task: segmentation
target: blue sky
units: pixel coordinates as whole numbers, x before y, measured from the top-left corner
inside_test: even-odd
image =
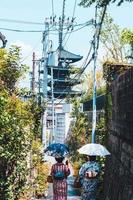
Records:
[[[5,0],[1,2],[0,19],[9,19],[27,21],[31,21],[36,22],[43,23],[45,18],[51,16],[52,12],[52,0],[37,0],[39,1],[33,0]],[[13,43],[21,45],[23,49],[23,56],[26,63],[31,64],[32,57],[31,56],[33,51],[37,52],[38,55],[41,54],[42,45],[41,42],[42,37],[42,33],[22,33],[0,30],[7,38],[8,42],[8,47]],[[72,34],[71,35],[67,43],[66,48],[67,49],[75,53],[85,56],[89,48],[90,41],[92,37],[92,32],[91,27],[87,27],[79,31]],[[119,27],[133,29],[133,25],[132,21],[133,17],[133,3],[124,3],[122,6],[118,7],[116,5],[112,5],[108,7],[108,11],[114,19],[115,23],[121,26]],[[76,6],[75,12],[76,22],[78,23],[82,23],[94,18],[94,6],[87,8]],[[41,30],[45,29],[43,25],[33,25],[18,23],[11,23],[0,21],[0,28],[22,29],[23,30]],[[65,13],[66,17],[72,17],[73,11],[75,0],[66,0],[66,4]],[[62,10],[62,4],[63,0],[53,0],[54,4],[54,12],[57,16],[57,17],[61,16]],[[58,37],[52,36],[51,37],[54,41],[54,48],[57,48]],[[79,3],[79,0],[76,1]]]

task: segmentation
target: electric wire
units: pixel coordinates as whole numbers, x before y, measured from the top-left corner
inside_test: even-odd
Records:
[[[87,63],[82,69],[80,73],[80,75],[80,77],[91,62],[93,60],[94,60],[95,57],[97,53],[97,51],[99,47],[100,34],[101,32],[103,22],[106,11],[107,6],[106,5],[103,9],[103,11],[100,23],[99,24],[98,34],[97,31],[97,25],[96,27],[92,43],[90,50],[88,53],[87,57],[88,57],[90,52],[91,52],[92,47],[92,45],[97,47],[96,48],[93,53],[91,57]],[[56,104],[55,105],[61,104],[60,103],[65,99],[62,99]],[[73,78],[74,80],[76,76],[79,75],[79,74],[75,74],[77,75]],[[95,19],[96,17],[97,19],[97,15],[95,15]],[[95,20],[96,23],[96,19]],[[80,78],[79,76],[78,78]],[[59,97],[61,97],[60,95]],[[69,95],[69,92],[68,93]]]
[[[85,70],[91,62],[93,60],[94,56],[93,53],[91,57],[89,60],[86,65],[81,69],[83,70],[78,71],[80,72],[76,74],[70,82],[70,84],[74,82],[76,77],[78,76],[78,81]],[[92,49],[92,44],[87,55],[87,59],[88,58],[90,54]],[[66,91],[69,86],[68,86],[62,91],[65,92]],[[59,98],[64,94],[62,94],[57,97]],[[61,102],[62,102],[61,100],[58,104]],[[69,95],[69,92],[68,93]],[[64,99],[63,98],[63,100],[64,100]]]
[[[83,26],[70,32],[68,32],[68,34],[71,33],[70,34],[67,39],[64,45],[65,47],[72,33],[76,32],[88,26],[88,24],[87,24]]]
[[[1,27],[0,30],[10,31],[15,32],[22,32],[29,33],[27,32],[31,33],[34,33],[43,32],[43,30],[27,30],[15,29],[5,28]]]
[[[19,23],[23,24],[34,25],[44,25],[44,23],[36,22],[26,21],[16,20],[12,19],[8,19],[0,18],[0,21],[12,23],[18,23],[21,24]]]
[[[75,0],[74,5],[72,17],[72,20],[74,20],[74,18],[76,7],[77,0]],[[72,31],[71,29],[71,32],[70,32],[66,41],[64,45],[65,47],[71,35]],[[69,32],[67,32],[63,39],[63,41],[64,41],[68,33]]]
[[[37,33],[41,32],[41,33],[45,31],[43,30],[27,30],[17,29],[7,28],[1,27],[0,30],[11,31],[16,32],[20,32],[24,33],[22,32],[27,33]],[[74,30],[72,32],[75,32],[87,26],[89,24],[86,22],[84,23],[80,24],[82,23],[74,25],[76,27],[81,26],[81,27]],[[57,29],[51,29],[48,31],[53,32],[55,32],[59,30]],[[66,30],[68,28],[63,28],[63,30]],[[52,27],[54,26],[53,24]],[[70,33],[71,33],[71,32],[67,32]],[[50,33],[53,34],[55,33]]]
[[[97,42],[97,47],[96,47],[98,50],[99,46],[100,37],[102,26],[106,12],[107,8],[107,6],[106,4],[103,8],[103,10],[100,23],[99,24],[99,30]]]
[[[94,58],[93,55],[87,63],[86,67],[89,65]],[[57,105],[61,103],[65,98],[61,99],[57,104],[54,105]],[[75,77],[79,75],[74,75],[76,76],[72,79],[74,80],[74,78],[77,78]],[[61,94],[58,98],[59,100],[59,97],[63,96]],[[67,88],[63,91],[64,93]],[[84,71],[83,69],[82,74]],[[69,95],[69,92],[68,93]]]
[[[73,11],[73,18],[74,16],[76,4],[76,0],[75,1],[75,3]],[[63,7],[63,14],[61,15],[64,15],[64,4]],[[89,24],[87,23],[89,22],[85,23],[85,25],[83,27]],[[81,29],[79,29],[79,28],[74,31],[74,32]],[[64,90],[65,91],[69,86]],[[72,32],[71,30],[70,34]],[[74,77],[75,78],[77,75]],[[60,96],[62,96],[61,94]],[[63,16],[62,17],[63,19]],[[81,26],[81,28],[82,28],[82,27]],[[63,30],[62,29],[62,31],[63,31]]]
[[[91,50],[88,52],[86,60],[84,61],[84,65],[85,65],[82,69],[78,75],[77,73],[75,77],[74,77],[72,82],[69,83],[72,83],[73,82],[75,78],[79,75],[81,76],[87,67],[94,58],[94,54],[92,54],[92,56],[88,62],[87,61],[88,58],[90,53],[89,53]],[[101,18],[101,22],[99,24],[99,30],[97,36],[98,39],[96,40],[98,41],[97,44],[97,50],[99,45],[99,40],[101,29],[102,24],[106,10],[106,8],[104,8],[102,17]],[[10,30],[20,32],[43,32],[41,31],[32,31],[34,30],[27,31],[12,29],[7,29],[5,30]],[[75,30],[70,32],[70,34],[73,32],[75,32],[87,26],[88,25],[87,22],[84,24],[85,25]],[[77,24],[79,25],[74,25],[76,28],[76,26],[80,26],[82,24]],[[61,99],[61,100],[62,101],[58,102],[58,104],[63,101],[65,99]],[[75,7],[73,12],[74,14],[75,12]],[[62,96],[61,94],[58,98]],[[43,24],[39,23],[40,24],[42,25]],[[65,88],[64,92],[66,90]],[[21,22],[23,23],[22,20]],[[66,29],[65,27],[64,30]],[[30,23],[29,21],[28,23]],[[2,29],[1,27],[0,29]],[[92,49],[92,47],[90,48]],[[16,24],[16,21],[15,22]]]
[[[59,23],[59,46],[57,52],[58,50],[58,63],[59,65],[59,61],[61,53],[61,52],[63,41],[63,28],[64,24],[65,12],[65,4],[66,0],[63,0],[62,10],[62,14],[61,21]],[[58,75],[58,80],[59,78],[59,68],[57,73]],[[54,88],[56,84],[55,82],[54,86]],[[52,80],[51,81],[52,83]]]
[[[94,54],[96,53],[93,53],[91,57],[87,63],[87,60],[92,50],[93,45],[95,45],[94,42],[95,44],[95,39],[94,41],[95,37],[93,37],[93,42],[92,40],[91,45],[86,58],[83,64],[84,65],[86,66],[82,67],[82,68],[79,73],[77,73],[73,78],[71,82],[70,80],[70,84],[74,82],[76,80],[74,80],[78,75],[78,79],[80,79],[81,75],[83,74],[85,70],[92,61],[93,60],[94,60],[95,55]],[[57,104],[54,105],[57,105],[61,103],[65,98],[61,99]],[[95,34],[97,33],[95,32],[94,36],[98,36],[97,37],[99,41],[99,35]],[[69,86],[68,86],[62,91],[65,92],[66,91]],[[62,95],[64,94],[62,94],[58,96],[58,100]],[[69,95],[69,92],[68,93]]]
[[[39,44],[40,44],[41,38],[40,38],[38,42],[37,40],[37,42],[32,49],[28,54],[27,56],[22,59],[20,63],[22,63],[30,57],[32,52],[36,49]]]
[[[87,61],[89,57],[92,50],[93,45],[94,41],[93,42],[92,40],[91,45],[86,58],[82,65],[83,66],[85,67],[81,67],[83,68],[79,71],[80,72],[76,74],[70,82],[70,84],[74,82],[76,77],[78,76],[78,81],[85,70],[94,58],[94,54],[92,54],[92,55],[88,62]],[[57,105],[65,99],[63,99],[61,100],[56,104],[54,105]],[[62,91],[65,92],[66,91],[69,86],[68,86]],[[58,96],[58,100],[62,95],[64,94],[62,94]],[[69,92],[68,93],[69,95]]]

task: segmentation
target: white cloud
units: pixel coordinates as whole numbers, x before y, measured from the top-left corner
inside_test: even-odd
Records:
[[[32,61],[33,47],[30,45],[23,42],[23,41],[18,40],[13,42],[9,45],[11,46],[12,45],[17,45],[15,46],[21,47],[21,57],[22,63],[28,65],[30,69],[29,71],[31,71],[32,65]],[[29,73],[27,73],[26,77],[22,79],[24,80],[20,81],[19,86],[20,87],[27,87],[29,88],[30,81],[29,78]]]
[[[32,59],[32,55],[33,51],[32,53],[33,47],[28,44],[26,44],[22,41],[18,40],[16,41],[11,43],[11,45],[15,45],[19,47],[21,47],[21,52],[22,56],[20,57],[22,57],[22,61],[26,64],[30,66],[31,66]]]

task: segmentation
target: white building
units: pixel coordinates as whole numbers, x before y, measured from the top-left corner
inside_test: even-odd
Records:
[[[54,118],[54,133],[53,135],[52,118],[52,105],[49,104],[48,108],[47,109],[47,137],[49,141],[47,141],[47,143],[48,145],[54,141],[56,143],[64,143],[64,142],[66,138],[68,133],[71,120],[72,120],[71,115],[72,109],[72,105],[70,104],[63,103],[54,106],[55,113]],[[53,136],[54,134],[54,138]]]

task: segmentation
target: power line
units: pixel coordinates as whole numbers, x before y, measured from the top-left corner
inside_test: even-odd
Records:
[[[25,30],[17,29],[3,28],[4,27],[0,28],[2,30],[16,32],[21,32],[30,33],[34,33],[43,32],[43,30]]]
[[[100,37],[102,26],[104,18],[106,13],[107,7],[107,6],[106,4],[103,8],[103,10],[100,23],[99,24],[99,30],[97,38],[98,36],[97,46],[97,50],[99,46]]]
[[[78,79],[78,81],[85,70],[94,58],[94,57],[93,53],[91,57],[85,66],[86,67],[82,68],[82,70],[74,76],[72,80],[71,79],[70,84],[73,83],[75,78],[79,75]],[[62,91],[65,92],[66,91],[69,86],[68,86]],[[62,99],[61,101],[56,104],[57,105],[65,99]],[[57,98],[59,98],[63,95],[61,95]],[[89,52],[90,52],[90,51],[89,50]],[[69,92],[68,93],[69,95]]]
[[[25,61],[26,59],[27,61],[27,57],[28,59],[30,55],[31,57],[31,53],[36,49],[40,42],[38,42],[42,40],[41,39],[40,37],[39,41],[37,41],[37,42],[29,53],[28,55],[21,60],[21,63]]]
[[[10,31],[17,32],[31,33],[35,33],[44,32],[44,30],[27,30],[17,29],[7,28],[1,27],[0,30]],[[74,25],[74,27],[83,26],[72,31],[73,32],[75,32],[83,28],[88,25],[86,21],[85,23],[80,24],[82,23]],[[53,24],[49,31],[52,32],[56,32],[59,30],[57,29],[51,29],[53,26]],[[67,30],[67,28],[63,28],[63,30]],[[54,34],[56,33],[52,33],[50,34]],[[70,33],[72,32],[67,32]]]
[[[76,74],[70,82],[70,84],[74,82],[76,80],[74,80],[78,75],[78,80],[79,80],[81,76],[84,72],[85,70],[94,58],[94,52],[88,62],[87,61],[89,57],[92,50],[92,49],[94,42],[94,37],[93,40],[91,43],[91,45],[86,58],[83,64],[81,65],[84,66],[79,72],[79,73]],[[54,105],[57,105],[63,101],[64,99],[64,98],[61,100],[56,104]],[[65,92],[66,91],[69,86],[68,86],[62,91]],[[58,99],[63,95],[62,93],[61,95],[59,95]],[[69,95],[69,92],[68,93]]]
[[[67,33],[67,34],[71,33],[70,34],[67,39],[64,45],[65,47],[66,45],[66,44],[68,41],[72,33],[76,32],[88,26],[88,24],[85,25],[79,28]]]
[[[63,30],[65,15],[65,4],[66,0],[63,0],[62,14],[61,18],[59,18],[59,58],[60,56],[60,52],[62,48],[63,34]]]
[[[92,44],[88,53],[87,58],[88,58],[92,49],[92,46],[96,47],[91,57],[87,63],[82,69],[79,74],[76,74],[74,78],[72,79],[74,79],[79,75],[81,75],[77,78],[80,78],[83,73],[88,66],[91,62],[91,61],[96,59],[96,56],[99,45],[100,34],[101,32],[102,25],[106,11],[107,6],[106,5],[103,9],[103,11],[101,19],[99,24],[98,25],[99,25],[98,29],[98,33],[97,30],[97,26],[96,20],[95,18],[95,24],[96,24],[95,29],[95,35],[94,33]],[[64,99],[60,99],[62,100],[55,105],[57,105],[61,103]],[[96,19],[97,18],[97,10],[96,13],[95,17]],[[67,88],[64,90],[65,91]],[[62,96],[61,94],[60,96]],[[68,93],[69,95],[69,92]]]
[[[95,135],[96,127],[96,75],[97,59],[98,54],[99,42],[100,36],[102,25],[106,10],[107,6],[104,6],[102,14],[100,21],[100,23],[97,23],[97,17],[98,7],[96,4],[95,15],[95,27],[94,42],[93,46],[94,52],[94,60],[93,75],[93,106],[92,104],[93,109],[91,110],[93,110],[92,119],[92,127],[91,142],[93,143],[97,142],[95,141],[96,139]]]
[[[86,65],[82,70],[83,71],[78,74],[76,74],[74,78],[72,79],[75,79],[80,73],[80,77],[82,75],[85,70],[92,61],[94,59],[94,55],[92,55],[92,56],[89,60]],[[61,99],[57,104],[54,105],[57,105],[61,103],[65,98]],[[67,88],[62,91],[65,92]],[[58,98],[62,96],[61,94]],[[73,80],[72,81],[71,83],[73,83]],[[69,95],[69,92],[68,93]]]
[[[20,24],[25,24],[34,25],[32,24],[37,25],[44,25],[44,23],[37,22],[25,21],[18,20],[10,19],[0,18],[0,21],[14,23],[20,23],[18,24],[22,23]]]
[[[74,20],[74,18],[76,7],[77,0],[75,0],[73,11],[72,18],[72,24]],[[72,29],[64,45],[65,47],[66,45],[66,44],[68,41],[71,35],[72,31]],[[63,39],[64,41],[66,37],[68,33],[68,32],[67,32]]]

